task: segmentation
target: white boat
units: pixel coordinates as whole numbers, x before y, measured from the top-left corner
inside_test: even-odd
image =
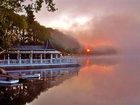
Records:
[[[34,67],[55,67],[70,66],[78,66],[78,64],[77,59],[72,56],[69,54],[65,54],[55,49],[49,43],[46,45],[29,45],[15,46],[7,51],[0,54],[0,67],[2,68],[9,69],[7,68],[12,68],[27,67],[25,68]]]
[[[24,78],[40,78],[41,75],[39,74],[22,74],[21,77]]]
[[[19,82],[19,80],[0,80],[0,84],[15,84]]]

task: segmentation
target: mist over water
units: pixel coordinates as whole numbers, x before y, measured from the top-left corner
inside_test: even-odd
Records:
[[[139,36],[140,30],[140,15],[139,11],[140,9],[140,5],[139,7],[140,1],[138,0],[116,0],[118,1],[110,0],[104,0],[106,1],[100,0],[83,0],[79,2],[79,0],[75,0],[74,2],[71,2],[71,0],[56,0],[56,6],[57,4],[59,10],[53,14],[47,13],[45,14],[44,9],[45,11],[45,6],[43,9],[38,15],[36,15],[37,19],[40,23],[45,25],[47,26],[51,25],[56,28],[59,28],[75,38],[86,47],[90,47],[94,49],[104,48],[108,47],[108,46],[117,50],[121,52],[121,53],[134,55],[137,54],[137,56],[140,52],[140,45],[139,47],[140,41],[140,34]],[[84,21],[85,23],[83,24],[79,24],[80,20],[81,23]],[[85,20],[81,21],[84,17],[86,19]],[[75,20],[79,20],[77,23]],[[65,27],[67,27],[67,30],[65,30]],[[51,24],[54,23],[54,25]]]
[[[140,59],[130,58],[124,57],[120,56],[122,57],[94,57],[93,58],[87,57],[82,66],[78,74],[78,76],[75,76],[65,81],[59,85],[50,89],[46,92],[42,93],[38,98],[28,105],[37,105],[39,104],[44,105],[48,104],[55,105],[139,105],[140,103],[139,96],[140,98],[140,76],[139,78],[140,73],[139,68],[140,70]]]
[[[139,16],[124,14],[110,14],[112,15],[105,16],[98,20],[97,21],[93,19],[94,20],[88,21],[90,22],[86,25],[87,27],[85,30],[84,27],[73,27],[77,29],[72,31],[74,32],[73,33],[79,42],[81,42],[84,46],[88,46],[94,50],[99,50],[97,49],[104,50],[108,48],[116,49],[119,52],[123,54],[136,54],[138,55],[140,51],[139,49],[140,49],[139,43],[140,41],[140,34],[139,36],[140,30],[140,20]]]
[[[140,49],[140,5],[140,0],[81,0],[76,0],[72,2],[71,0],[56,0],[56,3],[59,9],[56,13],[52,14],[48,14],[43,11],[38,14],[37,19],[42,24],[48,26],[55,26],[65,33],[74,37],[86,48],[89,47],[94,50],[104,50],[107,48],[112,48],[118,50],[119,54],[111,56],[98,56],[88,57],[90,56],[80,58],[81,67],[77,77],[75,76],[65,81],[59,85],[49,89],[48,91],[44,92],[36,99],[27,105],[62,105],[140,105],[140,55],[139,57]],[[81,17],[85,17],[89,20],[84,24],[82,25],[75,22],[75,18],[81,19]],[[69,27],[67,30],[63,29],[67,26]]]
[[[82,46],[84,49],[88,48],[92,51],[98,51],[104,52],[108,51],[112,49],[118,52],[115,56],[108,53],[108,55],[93,56],[89,56],[88,54],[78,58],[80,64],[80,68],[76,69],[74,75],[69,75],[70,68],[61,68],[56,72],[60,76],[57,78],[52,78],[40,79],[36,81],[32,80],[28,83],[24,83],[20,85],[16,88],[11,86],[5,87],[0,87],[0,101],[1,99],[0,105],[6,104],[11,105],[11,101],[18,105],[56,105],[140,105],[140,0],[72,0],[54,0],[58,9],[58,11],[51,13],[46,12],[46,6],[36,15],[36,20],[41,24],[47,27],[51,27],[60,30],[53,33],[54,42],[57,42],[56,45],[59,45],[66,49],[70,48],[76,50]],[[66,34],[73,37],[65,37],[65,33]],[[54,69],[54,73],[58,68]],[[64,76],[66,78],[61,78]],[[27,3],[31,1],[29,0]]]
[[[55,26],[56,28],[60,28],[63,32],[76,38],[85,48],[89,47],[94,50],[104,50],[109,47],[115,49],[120,52],[118,55],[110,56],[102,56],[84,57],[80,58],[81,67],[78,74],[79,75],[65,81],[59,85],[55,87],[51,88],[47,91],[41,94],[32,102],[28,105],[47,105],[45,104],[54,105],[140,105],[140,55],[139,57],[140,49],[140,5],[140,0],[80,0],[82,1],[77,0],[73,1],[69,0],[56,0],[56,3],[59,9],[56,13],[52,14],[48,14],[42,11],[37,15],[37,20],[42,24],[48,26]],[[81,17],[85,17],[89,20],[84,24],[82,25],[75,22],[75,18],[81,19]],[[67,30],[63,29],[68,26]]]

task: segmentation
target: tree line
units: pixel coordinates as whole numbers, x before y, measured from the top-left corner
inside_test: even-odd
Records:
[[[52,42],[55,48],[63,52],[72,53],[77,53],[80,47],[79,43],[75,39],[68,37],[61,32],[58,31],[51,28],[47,28],[41,25],[36,21],[35,22],[35,17],[34,13],[38,13],[41,10],[43,3],[46,5],[46,10],[52,12],[56,11],[55,5],[53,1],[54,0],[0,0],[0,48],[2,48],[5,50],[7,50],[13,46],[24,45],[44,45],[48,39]],[[62,38],[63,36],[63,40],[62,42]]]
[[[36,12],[36,13],[40,11],[43,4],[44,3],[45,3],[48,11],[54,12],[56,9],[53,0],[33,0],[35,1],[29,0],[0,0],[0,47],[7,49],[13,46],[13,45],[32,44],[42,44],[46,42],[50,35],[50,29],[45,27],[41,25],[36,21],[35,22],[35,17],[34,13]],[[18,15],[22,13],[23,15]]]

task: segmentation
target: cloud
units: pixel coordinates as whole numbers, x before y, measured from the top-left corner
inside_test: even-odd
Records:
[[[140,18],[139,16],[131,15],[131,16],[127,14],[114,14],[106,16],[105,16],[101,19],[97,21],[97,20],[95,21],[94,19],[89,22],[89,23],[85,25],[89,27],[83,28],[85,27],[73,27],[73,35],[74,33],[81,43],[88,43],[90,47],[91,46],[95,47],[106,46],[110,46],[119,47],[121,50],[126,51],[132,51],[130,50],[138,51],[139,53],[140,49],[140,45],[139,47],[140,41],[140,34],[139,36],[140,30]]]
[[[40,13],[36,15],[38,20],[43,23],[42,19],[47,21],[48,20],[52,20],[57,19],[60,15],[67,14],[72,16],[73,18],[80,15],[95,16],[101,16],[103,15],[115,13],[116,14],[122,13],[139,14],[140,6],[139,7],[140,1],[138,0],[73,0],[75,1],[67,0],[54,0],[55,4],[56,2],[56,6],[58,9],[58,11],[51,13],[47,12],[45,6],[43,7],[41,12]]]
[[[67,32],[75,37],[82,43],[86,46],[90,46],[94,47],[101,46],[115,46],[119,47],[124,51],[128,52],[127,51],[131,52],[134,51],[138,53],[140,48],[139,46],[140,42],[140,34],[139,36],[140,30],[140,11],[139,13],[140,8],[139,3],[140,5],[140,0],[73,0],[75,1],[67,0],[55,0],[56,4],[56,5],[59,10],[53,13],[49,13],[45,11],[45,7],[44,6],[42,10],[37,16],[36,14],[37,19],[40,23],[44,25],[49,26],[50,23],[55,21],[57,26],[61,25],[60,21],[59,20],[63,21],[60,16],[65,16],[65,14],[68,18],[68,21],[72,21],[77,17],[79,17],[86,16],[89,20],[83,25],[71,22],[66,22],[66,24],[73,23],[72,25]],[[59,23],[58,25],[57,23],[58,21]]]

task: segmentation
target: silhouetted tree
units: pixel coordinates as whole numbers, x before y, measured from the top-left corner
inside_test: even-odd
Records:
[[[36,1],[28,0],[0,0],[0,46],[2,46],[4,48],[9,48],[14,43],[19,41],[16,39],[20,39],[21,38],[16,38],[21,34],[22,34],[21,36],[25,35],[25,31],[27,31],[28,34],[32,34],[30,32],[31,29],[32,31],[32,27],[27,26],[34,23],[35,15],[34,17],[34,12],[36,12],[40,11],[43,4],[44,3],[45,3],[48,11],[54,12],[56,10],[55,5],[53,2],[53,0],[34,0]],[[18,15],[18,13],[20,13],[22,12],[23,14],[24,12],[27,17]]]

